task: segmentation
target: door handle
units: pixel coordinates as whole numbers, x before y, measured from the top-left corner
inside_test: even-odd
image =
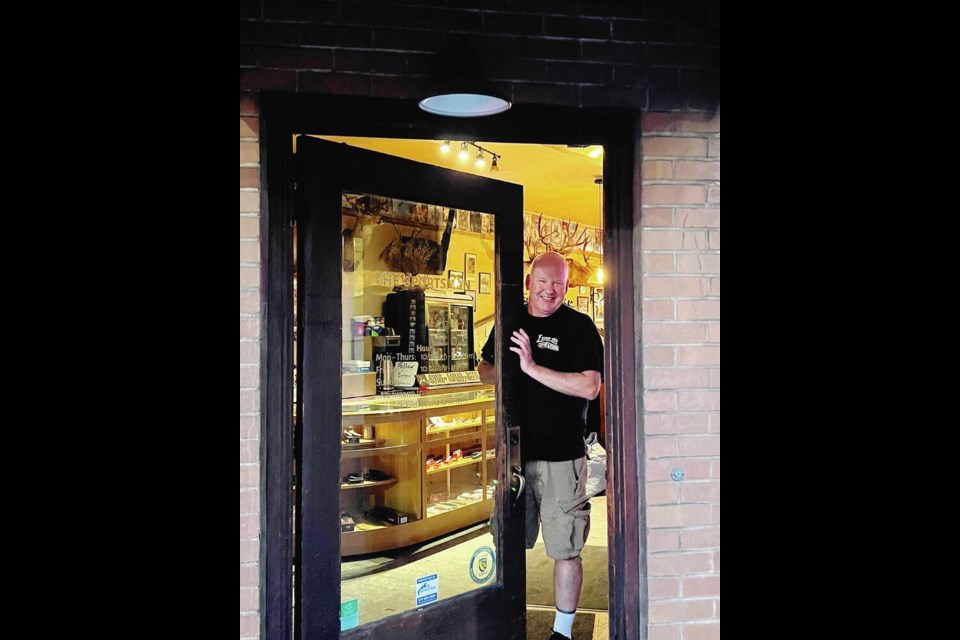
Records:
[[[519,499],[522,495],[525,488],[525,479],[522,473],[522,469],[518,466],[513,466],[511,472],[510,490],[513,495],[513,502],[515,506],[518,503]]]

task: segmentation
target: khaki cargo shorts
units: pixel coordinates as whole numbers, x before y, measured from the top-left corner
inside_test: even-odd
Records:
[[[541,525],[543,529],[543,537],[547,556],[555,560],[571,559],[579,556],[588,535],[590,524],[590,504],[586,495],[586,458],[580,458],[572,461],[529,461],[525,463],[526,495],[526,548],[530,550],[535,545]]]

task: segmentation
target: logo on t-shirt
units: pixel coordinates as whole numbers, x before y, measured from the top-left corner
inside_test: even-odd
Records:
[[[537,347],[541,349],[547,349],[555,351],[559,351],[558,343],[558,339],[553,337],[544,336],[543,334],[538,334],[536,341]]]

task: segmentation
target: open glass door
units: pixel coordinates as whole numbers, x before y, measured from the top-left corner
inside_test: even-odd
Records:
[[[459,638],[468,628],[470,638],[523,638],[525,631],[525,578],[522,500],[516,500],[522,487],[511,470],[520,463],[511,380],[521,372],[512,358],[499,364],[497,386],[480,385],[474,356],[493,329],[502,353],[508,348],[500,327],[511,326],[522,311],[522,187],[317,139],[300,136],[297,146],[297,371],[297,478],[295,576],[296,638],[375,638],[398,632],[405,637]]]

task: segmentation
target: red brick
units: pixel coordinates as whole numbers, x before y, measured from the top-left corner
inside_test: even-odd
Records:
[[[246,586],[259,586],[259,567],[256,565],[241,565],[239,569],[240,579],[239,583],[241,587]]]
[[[260,217],[240,216],[240,230],[239,234],[241,238],[258,238],[260,229]],[[254,192],[257,197],[258,202],[259,200],[259,192]],[[241,203],[243,195],[246,192],[241,192]]]
[[[260,290],[246,290],[240,292],[240,313],[259,313],[260,309]]]
[[[254,613],[255,614],[240,615],[239,634],[239,638],[248,638],[259,637],[260,627],[260,618],[258,614]]]
[[[239,184],[240,188],[259,188],[260,184],[260,172],[258,167],[240,167],[240,173]]]
[[[670,227],[674,226],[673,219],[673,209],[669,208],[662,208],[646,207],[641,210],[641,223],[642,227]]]
[[[681,320],[720,320],[720,302],[717,300],[681,300],[677,302],[678,308],[678,318]]]
[[[706,573],[712,571],[713,564],[712,562],[713,554],[709,552],[682,552],[673,554],[651,554],[649,560],[649,576],[668,576],[681,575],[689,573]],[[676,507],[657,507],[657,509],[673,509]]]
[[[642,324],[643,338],[644,344],[667,344],[690,343],[700,343],[704,341],[706,336],[705,325],[699,323],[651,322]]]
[[[240,538],[240,562],[257,562],[259,559],[259,542],[257,538]]]
[[[248,464],[240,465],[240,477],[239,482],[241,488],[258,488],[260,480],[260,468],[259,464]]]
[[[714,571],[719,572],[720,572],[720,552],[718,551],[714,553],[713,559]]]
[[[720,517],[721,513],[721,504],[711,504],[711,523],[716,524],[720,524],[721,521]]]
[[[240,416],[240,438],[255,438],[259,435],[260,427],[259,420],[254,416]]]
[[[720,368],[708,369],[709,377],[708,387],[713,388],[720,388]],[[715,342],[719,342],[718,338]]]
[[[256,142],[244,141],[240,141],[239,145],[240,149],[240,157],[239,162],[242,164],[259,163],[259,144]]]
[[[707,149],[707,139],[692,137],[644,137],[642,141],[642,155],[644,160],[659,157],[705,157]]]
[[[645,366],[673,366],[676,362],[674,347],[650,347],[644,346],[643,357]]]
[[[680,640],[682,626],[674,624],[668,625],[664,625],[660,624],[656,625],[648,625],[649,633],[648,640]]]
[[[707,192],[707,202],[712,203],[720,203],[720,185],[718,184],[716,185],[709,185]]]
[[[720,210],[716,208],[703,208],[695,209],[677,208],[675,214],[677,226],[684,227],[699,227],[720,228]]]
[[[720,622],[704,622],[706,623],[688,624],[683,624],[683,640],[720,640],[721,636],[720,631]]]
[[[676,260],[677,264],[676,273],[681,274],[695,274],[699,273],[712,274],[720,274],[720,256],[716,254],[711,254],[699,253],[697,254],[680,254],[676,256]]]
[[[248,439],[242,439],[239,441],[240,457],[240,463],[251,462],[259,462],[259,450],[260,442],[258,438],[250,438]]]
[[[240,352],[239,363],[251,363],[258,364],[260,357],[260,346],[259,342],[249,341],[240,341]]]
[[[648,506],[648,526],[655,528],[706,525],[714,523],[710,504],[676,504],[674,505],[658,505]],[[707,569],[698,569],[695,571],[703,571]]]
[[[691,347],[678,347],[678,365],[720,365],[720,351],[719,347],[706,346],[700,347],[689,346]]]
[[[645,298],[662,297],[700,297],[708,294],[708,284],[706,278],[686,277],[646,277],[643,282],[643,293]]]
[[[651,600],[674,598],[680,597],[680,579],[676,578],[651,578],[648,582],[648,592]]]
[[[641,176],[643,181],[660,180],[668,180],[673,178],[673,161],[661,160],[659,161],[647,161],[641,163]]]
[[[675,529],[663,529],[661,530],[652,530],[648,531],[647,542],[647,552],[652,553],[667,551],[674,551],[679,549],[679,531]]]
[[[719,458],[710,462],[710,468],[709,477],[720,479],[720,460]],[[711,419],[711,432],[719,432],[719,414],[710,415]],[[715,418],[717,423],[712,422]]]
[[[260,338],[261,322],[261,317],[240,317],[240,338]]]
[[[691,598],[713,596],[720,596],[720,576],[692,576],[683,578],[683,598]]]
[[[705,187],[700,185],[681,185],[677,184],[665,185],[645,185],[642,189],[641,197],[643,205],[672,204],[701,204],[706,201],[707,191]]]
[[[675,176],[677,180],[720,180],[720,163],[716,161],[677,161],[675,167]]]
[[[644,230],[641,236],[642,251],[674,250],[683,248],[683,232],[671,230],[670,231],[658,230]]]
[[[678,434],[705,434],[710,432],[710,414],[702,413],[694,414],[659,414],[645,416],[644,425],[646,434],[665,434],[669,433]]]
[[[670,320],[674,319],[674,302],[669,300],[648,300],[642,302],[642,311],[644,320]],[[648,256],[644,256],[645,260]]]
[[[665,411],[676,411],[676,393],[672,392],[649,391],[644,393],[644,408],[646,412]]]
[[[240,537],[255,537],[259,536],[259,531],[260,513],[255,514],[241,515],[240,518]]]
[[[708,295],[713,296],[720,296],[720,277],[713,277],[708,279]],[[717,234],[717,243],[719,246],[719,231]]]
[[[646,389],[700,389],[708,386],[708,373],[706,369],[695,368],[689,369],[665,368],[655,368],[645,372],[644,385]]]
[[[671,481],[664,482],[648,482],[646,485],[646,497],[648,505],[658,505],[675,504],[679,502],[678,483]],[[649,437],[647,442],[649,445]]]
[[[240,137],[258,137],[259,129],[259,118],[255,117],[246,117],[240,116]]]
[[[674,116],[675,131],[718,133],[720,132],[720,115],[692,114],[675,113]]]
[[[698,481],[694,482],[680,482],[681,502],[686,503],[709,502],[716,502],[720,500],[720,481]]]
[[[680,531],[680,547],[685,550],[704,549],[716,549],[720,547],[720,525],[710,525],[710,526],[695,528],[686,528]]]
[[[716,139],[711,138],[708,142],[708,156],[711,157],[720,158],[720,138],[714,138]]]
[[[641,129],[643,132],[658,131],[673,131],[672,114],[659,112],[645,112],[641,114]]]
[[[293,91],[297,90],[297,75],[296,71],[280,70],[240,69],[240,89],[246,89],[260,91],[266,90]]]
[[[674,458],[678,456],[678,449],[677,438],[674,436],[648,436],[645,441],[644,451],[647,459],[662,458]]]
[[[707,459],[683,458],[663,459],[647,460],[647,481],[665,480],[670,479],[671,471],[677,467],[681,468],[685,475],[685,480],[705,480],[711,478],[711,461]]]
[[[240,413],[251,413],[259,411],[260,394],[259,390],[240,390],[240,400],[239,404],[240,408]]]
[[[258,242],[254,241],[241,241],[240,244],[239,258],[240,263],[260,263],[260,247]]]
[[[239,110],[239,114],[244,115],[257,116],[259,113],[259,106],[258,101],[259,97],[259,93],[244,92],[240,92]]]
[[[240,586],[240,611],[256,611],[259,604],[259,592],[257,588],[244,587]]]
[[[240,514],[255,514],[259,513],[260,503],[260,495],[258,489],[243,489],[239,491],[240,510]]]
[[[670,253],[643,253],[643,273],[673,273],[674,254]]]
[[[663,601],[651,602],[649,606],[649,618],[651,623],[666,622],[684,622],[701,619],[708,619],[712,617],[714,609],[712,600],[677,600],[675,601]]]
[[[240,277],[239,282],[240,288],[248,288],[259,287],[260,281],[260,270],[258,266],[252,267],[240,267]],[[241,235],[242,233],[243,223],[241,218]]]
[[[720,343],[720,322],[714,323],[708,323],[707,328],[707,342],[714,343]],[[717,382],[719,386],[719,379]]]
[[[259,376],[260,375],[259,366],[241,366],[239,375],[240,379],[240,389],[248,389],[258,387],[260,379]]]
[[[679,411],[715,411],[720,410],[720,392],[709,390],[705,391],[683,390],[679,392]]]
[[[259,191],[240,191],[239,204],[241,213],[245,213],[249,212],[256,213],[260,211],[260,192]]]

